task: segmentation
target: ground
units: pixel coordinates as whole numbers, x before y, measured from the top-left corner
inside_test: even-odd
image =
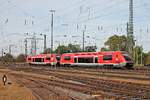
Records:
[[[8,75],[7,78],[8,76],[8,80],[5,86],[4,87],[2,80],[2,76],[6,73],[0,73],[0,79],[1,77],[0,86],[0,100],[35,100],[34,95],[33,97],[32,92],[25,87],[16,83],[15,78]]]
[[[16,66],[11,66],[3,68],[5,67],[0,68],[0,100],[117,100],[144,100],[150,100],[150,95],[149,97],[150,89],[150,74],[148,69],[144,70],[135,70],[103,69],[77,69],[62,68],[36,67],[32,66],[28,67],[24,66],[20,67]],[[8,79],[6,86],[3,85],[2,78],[3,75],[7,75]]]

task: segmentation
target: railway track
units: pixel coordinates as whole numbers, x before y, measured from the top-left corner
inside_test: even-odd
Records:
[[[135,68],[130,70],[126,69],[127,70],[119,69],[108,69],[100,67],[93,67],[95,68],[89,67],[59,67],[61,66],[57,67],[45,66],[29,66],[28,64],[24,64],[25,63],[21,64],[17,64],[9,65],[5,65],[5,66],[10,68],[15,67],[16,70],[18,67],[18,71],[20,69],[27,68],[32,69],[30,68],[37,69],[47,70],[52,69],[67,70],[72,71],[70,70],[75,70],[80,71],[78,70],[86,71],[95,72],[93,73],[97,72],[100,73],[98,72],[103,72],[116,73],[123,74],[134,75],[138,74],[139,75],[145,75],[150,76],[150,68],[149,66],[140,68],[139,66],[139,68]]]
[[[23,85],[24,86],[25,86],[30,89],[31,89],[31,90],[33,94],[37,100],[62,100],[60,99],[65,100],[77,100],[73,98],[63,94],[64,93],[57,93],[55,90],[54,92],[54,88],[49,86],[49,85],[44,83],[38,79],[35,79],[26,77],[22,76],[24,77],[18,77],[17,75],[17,79],[16,77],[18,83]]]
[[[115,96],[116,98],[127,99],[125,100],[134,99],[146,99],[148,100],[150,98],[149,95],[150,91],[150,87],[149,86],[145,86],[137,84],[134,84],[123,82],[118,83],[117,81],[99,80],[95,78],[96,79],[84,77],[79,75],[78,76],[73,74],[71,76],[70,72],[68,75],[60,73],[52,72],[47,75],[51,75],[56,77],[60,79],[66,79],[61,81],[55,80],[46,81],[47,83],[47,84],[56,86],[64,88],[70,89],[81,92],[86,93],[84,94],[99,95],[103,93],[98,91],[103,91],[103,92],[112,96]],[[68,81],[66,83],[65,80],[66,80],[77,82],[81,84],[71,83],[70,84],[70,81],[68,85]],[[82,84],[84,85],[81,85]]]
[[[58,77],[62,79],[63,78],[70,80],[71,80],[83,83],[84,84],[86,84],[97,87],[97,90],[101,90],[105,91],[111,89],[112,93],[117,93],[116,90],[118,90],[118,93],[121,93],[122,90],[122,95],[127,93],[124,92],[128,91],[129,94],[126,95],[132,95],[133,97],[137,95],[137,97],[141,97],[142,99],[142,96],[147,96],[145,97],[150,98],[149,93],[150,95],[150,87],[148,84],[147,86],[143,85],[136,84],[124,82],[120,82],[120,83],[117,81],[104,80],[100,79],[100,80],[97,78],[94,79],[92,78],[83,77],[79,75],[80,76],[77,76],[69,74],[70,75],[58,74],[54,73],[53,72],[54,76]],[[50,74],[52,75],[52,73]]]
[[[37,77],[31,77],[33,76],[29,77],[27,76],[19,77],[18,79],[18,75],[15,75],[17,78],[18,83],[20,83],[27,87],[31,89],[35,95],[35,96],[37,99],[38,100],[56,100],[54,99],[59,100],[96,100],[95,97],[90,96],[89,94],[93,93],[92,92],[90,88],[91,87],[87,87],[89,86],[79,84],[66,81],[59,79],[45,79]],[[58,87],[60,88],[64,91],[64,89],[66,89],[68,90],[68,92],[66,92],[66,90],[65,91],[66,93],[63,93],[62,91],[54,89]],[[50,91],[50,93],[46,92],[47,91],[44,92],[48,94],[46,95],[45,93],[43,96],[44,89],[48,91]],[[54,98],[50,98],[50,96],[47,96],[51,94],[54,94]],[[70,91],[77,91],[74,94]],[[72,94],[69,93],[71,92]],[[81,93],[76,93],[79,92]],[[84,94],[79,94],[82,93]],[[88,95],[83,95],[86,94]],[[39,91],[41,92],[38,92]],[[77,95],[78,94],[80,95]]]
[[[73,73],[82,75],[86,74],[84,75],[100,76],[119,78],[129,79],[144,80],[150,80],[150,72],[145,73],[141,73],[134,71],[129,71],[129,72],[125,70],[112,70],[108,69],[110,70],[106,69],[108,70],[104,69],[96,69],[98,70],[94,69],[76,69],[70,68],[72,69],[58,68],[52,68],[46,67],[42,66],[44,67],[14,67],[10,69],[15,70],[23,70],[28,72],[29,71],[31,72],[35,70],[40,72],[41,74],[48,73],[51,71],[52,72],[56,72],[69,73]]]
[[[128,78],[134,79],[141,80],[139,79],[145,80],[149,80],[149,78],[144,78],[145,76],[150,77],[140,72],[138,74],[133,70],[128,73],[127,71],[121,70],[118,71],[114,70],[105,70],[107,69],[98,70],[98,71],[94,69],[73,69],[67,68],[69,69],[61,68],[52,68],[44,67],[46,68],[28,67],[30,68],[24,67],[13,67],[12,70],[16,70],[18,71],[22,70],[22,71],[45,75],[49,76],[49,75],[54,77],[58,79],[48,79],[50,80],[40,79],[38,78],[36,82],[40,82],[49,86],[62,87],[60,88],[68,89],[74,91],[80,92],[89,95],[99,95],[97,96],[103,95],[121,99],[126,100],[149,100],[150,98],[149,93],[150,95],[150,84],[146,85],[135,83],[118,81],[110,80],[99,78],[100,77],[98,76],[103,77],[108,73],[114,74],[118,74],[118,76],[122,78],[121,74],[122,75],[127,74],[129,75],[126,75],[126,79],[130,79]],[[137,78],[133,77],[134,73],[136,73],[135,75],[144,75],[143,77]],[[114,77],[110,75],[109,77]],[[98,74],[101,73],[102,71],[102,74]]]

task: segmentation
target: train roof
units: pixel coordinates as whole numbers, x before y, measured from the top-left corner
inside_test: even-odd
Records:
[[[103,54],[111,54],[118,53],[125,54],[129,54],[125,51],[106,51],[102,52],[99,53]]]
[[[37,55],[33,55],[35,56],[30,55],[26,57],[28,58],[32,57],[33,58],[41,57],[54,56],[58,54],[39,54]]]
[[[87,55],[92,54],[90,55],[97,54],[101,54],[108,53],[109,54],[114,53],[118,53],[129,54],[127,52],[123,51],[105,51],[101,52],[84,52],[72,53],[65,53],[65,55],[72,55],[70,54],[79,55]]]

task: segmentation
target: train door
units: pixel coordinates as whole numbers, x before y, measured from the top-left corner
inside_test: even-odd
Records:
[[[94,63],[98,63],[98,57],[96,57],[98,56],[94,57]]]
[[[60,66],[61,55],[60,57],[60,55],[56,55],[56,66]]]
[[[74,57],[74,63],[78,63],[78,61],[77,57]]]

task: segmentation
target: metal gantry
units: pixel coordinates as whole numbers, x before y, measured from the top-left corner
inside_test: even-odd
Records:
[[[127,25],[127,30],[128,44],[128,52],[131,53],[129,54],[133,56],[134,40],[134,31],[133,18],[133,0],[130,0],[129,5],[129,23]]]

